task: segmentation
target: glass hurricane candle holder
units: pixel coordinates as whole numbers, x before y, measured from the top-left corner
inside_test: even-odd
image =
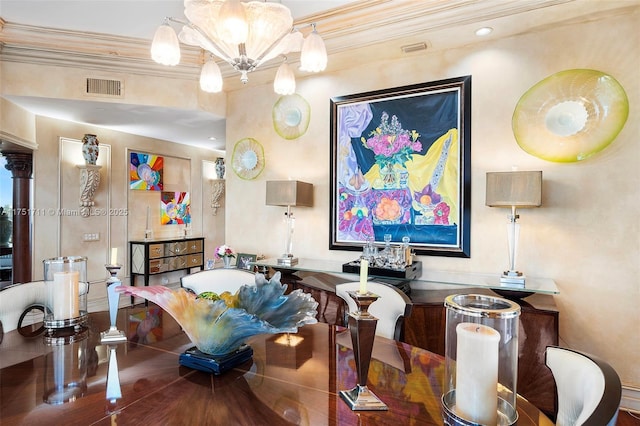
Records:
[[[442,401],[445,425],[511,425],[517,421],[516,400],[517,395],[518,335],[520,308],[518,304],[506,299],[484,295],[451,295],[445,299],[446,317],[445,352],[445,378]]]
[[[44,279],[47,292],[47,308],[44,319],[44,328],[51,329],[73,327],[77,328],[85,324],[88,318],[87,307],[87,294],[89,290],[86,274],[86,268],[87,258],[80,256],[71,256],[44,259]]]

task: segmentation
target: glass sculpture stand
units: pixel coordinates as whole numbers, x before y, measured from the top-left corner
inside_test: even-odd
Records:
[[[198,350],[195,346],[188,349],[179,356],[179,364],[186,367],[214,374],[219,375],[251,359],[253,355],[253,351],[251,347],[247,345],[242,345],[239,349],[228,354],[215,356],[204,353]]]

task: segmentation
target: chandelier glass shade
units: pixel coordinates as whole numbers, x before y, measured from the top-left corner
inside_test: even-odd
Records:
[[[153,60],[163,65],[174,66],[178,64],[180,60],[180,50],[177,35],[171,26],[166,22],[156,29],[151,48],[151,55]]]
[[[295,77],[293,72],[285,60],[278,69],[274,82],[274,92],[283,95],[290,95],[295,93],[296,85]]]
[[[322,39],[313,26],[313,30],[305,39],[299,31],[293,27],[293,19],[289,9],[280,3],[256,1],[244,2],[237,0],[184,0],[186,22],[170,17],[157,29],[151,48],[153,60],[164,65],[175,65],[179,62],[180,54],[179,42],[189,45],[199,47],[224,60],[240,73],[242,83],[248,82],[248,74],[264,63],[279,56],[292,52],[301,52],[301,70],[315,72],[323,71],[327,62],[326,48]],[[293,72],[282,71],[284,84],[273,84],[290,90],[292,78],[295,86]],[[183,25],[178,36],[168,22],[175,22]],[[220,84],[209,83],[208,87],[219,87],[218,91],[222,89],[222,77],[220,73]],[[205,71],[201,75],[201,87]],[[207,77],[209,81],[213,81],[213,77]]]
[[[200,76],[200,86],[203,91],[214,93],[222,91],[222,75],[219,67],[213,58],[211,58],[203,65]]]

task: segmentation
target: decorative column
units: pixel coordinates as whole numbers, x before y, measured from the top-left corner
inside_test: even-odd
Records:
[[[84,165],[76,165],[80,170],[80,213],[82,217],[89,217],[90,215],[91,207],[95,204],[94,200],[95,194],[100,182],[100,170],[101,166],[88,164]]]
[[[30,190],[32,175],[33,161],[32,152],[1,152],[7,161],[5,168],[12,173],[13,183],[13,209],[14,213],[13,218],[13,266],[12,275],[13,283],[24,283],[32,281],[32,241],[30,232],[32,218],[30,204]],[[21,260],[19,262],[15,261],[17,259]]]

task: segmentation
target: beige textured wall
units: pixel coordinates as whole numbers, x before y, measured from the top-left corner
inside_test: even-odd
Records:
[[[118,276],[128,284],[128,240],[143,238],[147,203],[134,203],[136,194],[130,194],[128,179],[128,150],[154,153],[175,158],[174,163],[191,165],[174,171],[181,176],[172,180],[182,180],[191,194],[192,235],[205,237],[205,257],[212,257],[215,246],[224,242],[224,207],[220,209],[216,217],[211,214],[209,196],[202,193],[208,178],[203,173],[202,160],[213,161],[218,155],[214,152],[85,125],[41,117],[36,118],[36,131],[39,148],[34,154],[34,212],[39,212],[34,217],[34,261],[33,280],[42,279],[42,260],[56,256],[85,255],[89,257],[88,278],[93,284],[89,294],[89,302],[105,297],[103,281],[108,276],[105,268],[100,266],[110,261],[110,247],[118,248],[118,262],[125,265]],[[101,156],[111,154],[110,161],[99,155],[98,164],[104,166],[101,170],[101,182],[96,194],[96,208],[109,207],[111,212],[119,212],[102,217],[61,216],[57,213],[49,214],[50,209],[74,210],[79,193],[79,172],[75,166],[76,162],[82,162],[81,154],[73,152],[74,141],[79,141],[85,133],[97,134],[100,142],[109,148],[101,152]],[[162,225],[156,224],[154,230],[157,236],[171,237],[178,234],[177,225]],[[159,284],[164,282],[177,283],[181,272],[152,277],[151,284]],[[100,240],[96,242],[82,242],[83,233],[100,232]],[[159,193],[152,206],[156,212],[153,217],[159,219]],[[60,137],[67,139],[63,141],[62,157],[60,155]],[[176,187],[169,190],[180,190]]]
[[[315,191],[314,208],[298,208],[293,253],[305,258],[352,260],[353,252],[329,251],[329,101],[332,97],[472,74],[472,186],[471,259],[422,257],[426,269],[498,274],[507,265],[506,210],[484,207],[485,172],[508,170],[515,164],[522,170],[543,170],[544,182],[543,207],[521,213],[520,267],[531,276],[554,278],[561,293],[555,298],[560,311],[560,338],[565,345],[597,354],[612,362],[626,386],[640,387],[639,337],[640,305],[640,194],[640,145],[637,141],[640,120],[638,71],[640,67],[638,26],[640,19],[637,13],[609,18],[595,22],[560,26],[528,35],[514,37],[443,52],[431,50],[396,60],[365,63],[356,56],[339,71],[299,79],[297,92],[311,103],[311,123],[306,134],[292,142],[280,138],[272,127],[271,110],[278,98],[268,85],[231,92],[228,98],[227,153],[231,154],[235,142],[244,137],[255,137],[264,147],[267,167],[257,179],[246,181],[228,172],[226,232],[227,242],[240,251],[276,256],[283,252],[282,208],[265,206],[265,184],[266,180],[293,178],[313,183]],[[529,155],[517,146],[510,125],[515,105],[523,93],[540,80],[556,72],[575,68],[592,68],[611,74],[621,83],[630,99],[630,118],[616,140],[606,150],[586,161],[566,164],[548,162]],[[397,44],[379,46],[380,58],[386,50],[398,50]]]
[[[7,62],[2,64],[2,90],[3,96],[15,95],[84,100],[93,100],[102,102],[127,103],[138,105],[148,105],[188,109],[199,108],[221,116],[225,116],[226,108],[226,99],[224,94],[205,94],[197,89],[197,82],[185,79],[184,80],[161,77],[88,70],[77,68]],[[85,93],[86,78],[120,79],[124,80],[123,98],[88,97]]]

